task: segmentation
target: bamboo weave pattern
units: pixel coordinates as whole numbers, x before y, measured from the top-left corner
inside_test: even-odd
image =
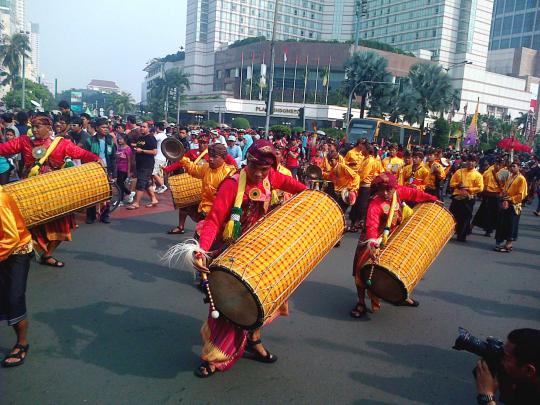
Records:
[[[79,210],[109,200],[111,196],[111,189],[107,174],[100,164],[95,162],[46,173],[9,184],[4,186],[4,190],[12,196],[17,204],[28,228],[45,223]]]
[[[196,178],[186,173],[180,174],[169,177],[169,185],[172,195],[174,205],[177,209],[199,204],[201,200],[202,186],[202,180]]]
[[[293,292],[341,238],[345,227],[345,221],[341,210],[337,203],[323,192],[312,190],[305,190],[266,216],[236,242],[215,259],[211,265],[210,286],[216,307],[220,312],[237,325],[249,329],[260,327],[289,297]]]

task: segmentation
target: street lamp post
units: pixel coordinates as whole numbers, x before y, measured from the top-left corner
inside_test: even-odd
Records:
[[[353,88],[349,95],[348,102],[347,112],[346,117],[347,129],[350,121],[351,113],[352,99],[357,88],[362,84],[382,84],[399,85],[399,83],[380,81],[361,81],[356,84]]]
[[[448,74],[449,70],[462,65],[472,65],[473,63],[472,61],[464,60],[464,61],[453,63],[447,66],[448,67],[443,67],[443,71],[444,69]]]
[[[279,0],[275,0],[273,25],[272,36],[270,47],[270,52],[271,56],[270,61],[270,71],[269,84],[268,99],[266,109],[266,113],[265,132],[267,138],[269,135],[270,118],[271,114],[272,96],[273,89],[274,71],[275,45],[275,38],[277,23],[278,8],[279,4]]]

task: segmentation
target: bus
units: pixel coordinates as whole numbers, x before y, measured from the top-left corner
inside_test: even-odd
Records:
[[[350,121],[346,135],[346,143],[353,146],[359,139],[364,138],[370,143],[375,142],[380,145],[391,143],[406,146],[419,145],[424,144],[425,140],[421,138],[428,138],[422,136],[420,129],[398,123],[395,123],[377,118],[355,118]]]

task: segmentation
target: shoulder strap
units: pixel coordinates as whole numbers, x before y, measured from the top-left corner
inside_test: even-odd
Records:
[[[207,149],[204,151],[195,159],[194,164],[196,164],[208,153],[208,149]]]
[[[43,157],[31,168],[28,177],[32,177],[38,175],[40,169],[47,160],[52,153],[63,138],[64,137],[57,136],[49,146]]]

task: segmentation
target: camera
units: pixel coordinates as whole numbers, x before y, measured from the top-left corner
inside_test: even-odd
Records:
[[[491,372],[495,376],[499,375],[503,372],[501,363],[504,352],[503,348],[504,342],[501,341],[492,337],[488,337],[485,341],[474,336],[467,330],[459,326],[458,331],[458,335],[452,348],[459,351],[464,350],[481,357],[485,360]],[[476,377],[476,369],[472,372]]]

